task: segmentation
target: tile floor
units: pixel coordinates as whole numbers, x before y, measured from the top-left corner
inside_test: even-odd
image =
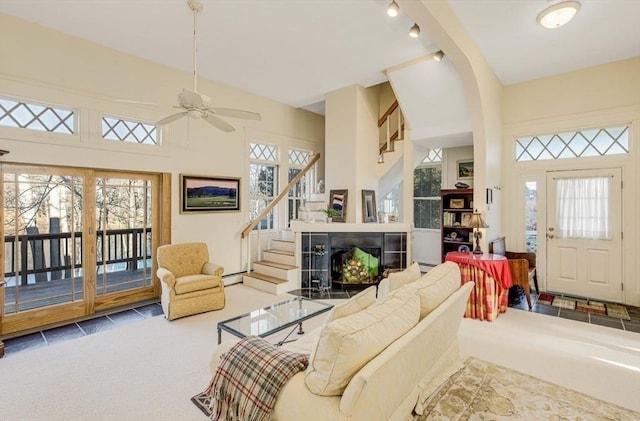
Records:
[[[87,320],[18,337],[4,340],[5,348],[5,355],[9,356],[18,352],[55,343],[61,341],[75,338],[114,328],[130,322],[157,316],[163,314],[161,306],[158,302]],[[640,307],[626,306],[630,317],[629,321],[611,317],[592,314],[538,303],[538,295],[532,292],[531,296],[533,312],[575,320],[640,333]],[[324,291],[305,290],[291,291],[292,294],[315,299],[346,299],[355,294],[359,291],[346,291],[329,289]],[[509,306],[512,308],[527,311],[526,298],[522,296],[519,304]]]
[[[5,356],[9,356],[25,350],[46,346],[57,342],[80,337],[107,330],[123,325],[127,323],[152,317],[163,314],[162,308],[159,302],[149,304],[86,320],[17,337],[3,340],[5,347]]]
[[[538,313],[574,320],[625,330],[640,333],[640,308],[631,306],[626,306],[630,320],[625,320],[618,318],[575,310],[557,307],[540,303],[538,303],[538,294],[531,292],[532,311]],[[528,310],[528,306],[524,295],[521,295],[519,304],[509,304],[510,307],[523,310]]]

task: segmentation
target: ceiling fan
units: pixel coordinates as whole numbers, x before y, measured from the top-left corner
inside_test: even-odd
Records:
[[[227,108],[220,108],[211,106],[211,99],[207,96],[202,94],[197,91],[197,14],[204,8],[200,0],[187,0],[188,7],[193,11],[194,30],[193,47],[193,91],[185,88],[178,96],[178,105],[173,107],[182,110],[158,121],[155,125],[165,125],[186,116],[192,118],[200,118],[215,127],[225,132],[231,132],[236,131],[234,127],[218,116],[255,120],[261,120],[261,114],[249,111]]]

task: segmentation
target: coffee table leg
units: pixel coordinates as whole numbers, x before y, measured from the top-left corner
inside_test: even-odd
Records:
[[[303,329],[302,322],[299,322],[298,325],[299,325],[299,329],[297,333],[300,335],[304,334],[305,333]]]
[[[218,345],[222,344],[221,343],[221,328],[218,327],[217,329],[218,337]]]

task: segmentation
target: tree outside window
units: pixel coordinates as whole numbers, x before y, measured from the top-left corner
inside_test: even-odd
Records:
[[[440,215],[441,201],[440,192],[442,184],[442,165],[421,166],[414,170],[414,224],[415,228],[430,229],[440,229]]]

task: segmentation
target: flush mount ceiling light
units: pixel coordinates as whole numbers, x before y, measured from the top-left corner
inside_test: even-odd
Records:
[[[558,28],[568,23],[575,15],[580,8],[580,3],[577,1],[565,1],[553,5],[547,8],[540,13],[537,18],[538,23],[545,28],[550,29]]]
[[[444,58],[444,52],[441,50],[440,50],[436,52],[433,57],[434,59],[435,60],[439,62]]]
[[[398,15],[399,9],[399,5],[395,2],[397,1],[393,0],[389,5],[387,9],[387,14],[391,17],[395,17]]]
[[[414,23],[409,32],[409,36],[415,38],[417,38],[419,35],[420,34],[420,30],[419,26],[415,23]]]

